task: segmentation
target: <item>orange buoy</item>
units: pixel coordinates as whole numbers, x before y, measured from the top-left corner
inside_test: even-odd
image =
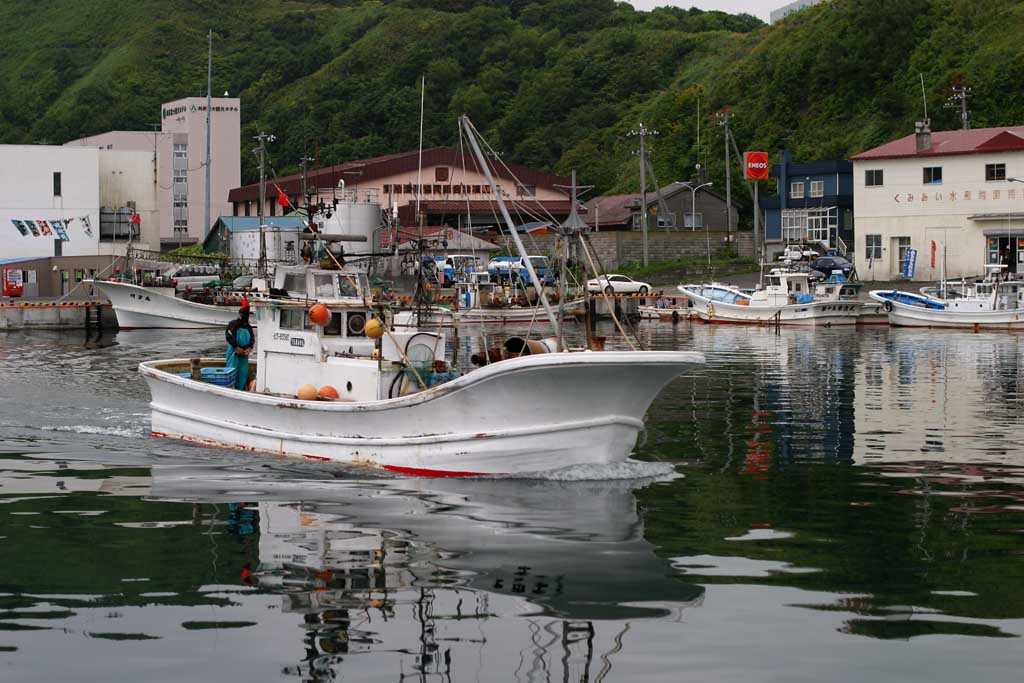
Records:
[[[384,324],[379,318],[373,317],[364,326],[363,331],[366,336],[371,339],[378,339],[384,335]]]
[[[339,398],[338,392],[334,387],[329,385],[324,385],[326,386],[321,387],[318,394],[320,399],[335,399]]]
[[[299,386],[296,393],[297,398],[301,400],[316,400],[318,395],[317,387],[309,384],[304,384]]]
[[[317,303],[309,309],[309,319],[315,324],[319,326],[325,325],[330,319],[331,315],[327,307],[323,304]]]

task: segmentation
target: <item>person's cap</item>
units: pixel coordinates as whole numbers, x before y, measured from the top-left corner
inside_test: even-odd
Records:
[[[249,302],[246,298],[242,298],[241,301],[240,305],[240,309],[244,310],[249,308]]]

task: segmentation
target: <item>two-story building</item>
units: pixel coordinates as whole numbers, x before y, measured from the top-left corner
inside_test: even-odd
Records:
[[[691,183],[675,182],[661,188],[660,198],[657,192],[647,192],[648,231],[683,230],[736,231],[738,223],[738,210],[735,204],[728,211],[725,198],[705,185],[695,186]],[[642,230],[641,197],[640,193],[599,196],[586,202],[586,219],[591,228],[600,231],[629,230]]]
[[[287,195],[292,207],[304,207],[303,192],[327,201],[345,191],[353,192],[397,216],[403,226],[447,226],[460,229],[486,232],[498,229],[501,218],[490,184],[472,156],[463,155],[453,148],[439,147],[366,159],[310,170],[305,175],[297,174],[278,178],[266,193],[264,216],[290,212],[292,208],[279,206],[278,190]],[[514,164],[494,163],[490,169],[515,222],[524,224],[546,219],[553,222],[561,222],[569,215],[571,203],[567,195],[568,178]],[[230,190],[229,198],[234,216],[255,216],[259,214],[259,184],[251,184]]]
[[[783,150],[780,163],[773,166],[772,175],[778,180],[778,192],[776,196],[760,197],[759,204],[765,215],[765,239],[768,252],[781,252],[786,244],[815,243],[827,250],[833,249],[846,254],[853,240],[853,163],[843,160],[832,160],[803,163],[794,162],[788,150]]]
[[[866,281],[899,279],[910,250],[916,250],[914,281],[926,281],[982,275],[985,264],[1006,262],[1011,273],[1024,272],[1024,185],[1017,184],[1024,182],[1024,127],[1003,127],[931,132],[927,122],[919,122],[915,133],[853,156],[855,207],[857,217],[856,262],[858,275]]]

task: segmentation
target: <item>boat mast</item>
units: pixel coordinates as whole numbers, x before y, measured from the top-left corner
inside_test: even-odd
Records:
[[[463,114],[460,118],[460,124],[464,130],[477,161],[489,184],[512,239],[523,261],[535,289],[549,319],[554,326],[557,336],[561,337],[561,321],[556,319],[556,315],[549,303],[533,266],[530,260],[496,184],[486,159],[481,150],[472,124],[467,116]]]
[[[560,269],[558,318],[560,322],[565,320],[565,303],[568,295],[567,290],[569,250],[569,243],[587,230],[588,226],[579,215],[577,193],[579,189],[590,189],[594,186],[581,188],[577,185],[576,170],[573,168],[571,175],[570,195],[571,199],[571,208],[569,217],[557,228],[561,241],[561,265]],[[560,349],[568,349],[564,334],[564,326],[560,324],[558,328]]]
[[[211,197],[211,108],[212,64],[212,28],[208,32],[207,98],[206,109],[206,132],[205,181],[204,228],[203,238],[210,229]]]

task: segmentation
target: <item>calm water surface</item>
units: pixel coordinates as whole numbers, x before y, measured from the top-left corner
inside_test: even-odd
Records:
[[[672,383],[648,414],[648,427],[631,466],[560,474],[545,480],[454,480],[382,479],[363,471],[206,449],[149,438],[146,388],[134,368],[144,358],[221,353],[221,334],[132,331],[88,343],[81,335],[0,334],[0,675],[2,681],[744,681],[1019,681],[1024,660],[1024,336],[890,330],[781,330],[652,323],[640,329],[650,347],[702,350],[709,364]]]

